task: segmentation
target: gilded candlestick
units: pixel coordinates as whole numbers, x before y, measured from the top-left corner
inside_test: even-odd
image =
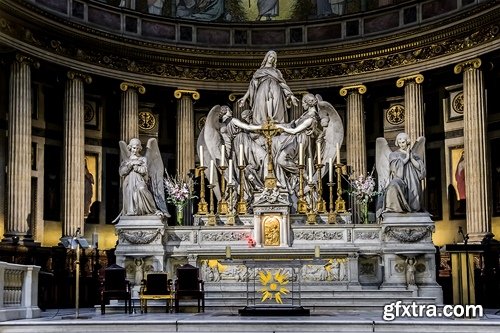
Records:
[[[220,215],[224,215],[228,214],[228,204],[225,198],[226,196],[225,170],[227,169],[227,166],[223,165],[219,166],[219,167],[221,171],[221,199],[219,200],[218,207],[218,214]]]
[[[330,224],[335,224],[337,215],[334,209],[333,193],[333,189],[334,183],[332,182],[328,182],[327,184],[329,188],[329,203],[328,222]]]
[[[307,212],[307,203],[305,199],[304,190],[304,174],[305,166],[304,164],[300,164],[298,165],[299,171],[299,194],[297,206],[297,212],[300,214],[306,214]]]
[[[238,166],[239,170],[239,200],[237,206],[237,211],[239,215],[245,215],[248,213],[247,208],[247,204],[245,200],[244,199],[244,175],[245,165],[240,165]]]
[[[337,198],[335,204],[335,212],[338,213],[342,213],[346,212],[345,203],[345,202],[342,197],[341,175],[343,164],[339,163],[335,164],[335,165],[337,176]]]
[[[215,185],[214,184],[210,184],[209,186],[208,184],[210,195],[210,211],[208,215],[208,225],[211,226],[215,226],[216,224],[216,219],[214,211],[214,189]]]
[[[315,209],[314,198],[314,193],[315,185],[312,181],[308,184],[309,186],[309,192],[310,204],[308,205],[307,218],[307,224],[317,224],[317,213]]]
[[[234,183],[229,183],[227,184],[228,198],[228,205],[229,207],[226,225],[234,225],[235,223],[235,217],[234,202],[233,197],[234,193],[235,185]]]
[[[206,215],[208,212],[208,205],[205,199],[205,169],[207,169],[207,167],[203,166],[201,166],[197,169],[199,170],[200,182],[200,200],[198,204],[198,210],[197,214],[202,215]]]
[[[317,214],[318,213],[324,213],[326,210],[326,203],[322,196],[323,189],[322,188],[322,179],[321,174],[324,164],[320,163],[319,163],[315,165],[317,174],[319,176],[317,177],[318,199],[316,205]]]

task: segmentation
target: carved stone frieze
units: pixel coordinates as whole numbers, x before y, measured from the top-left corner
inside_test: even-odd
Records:
[[[403,243],[413,243],[421,241],[428,237],[432,234],[433,228],[429,226],[425,227],[392,227],[390,226],[385,228],[384,233],[386,241],[396,240]]]
[[[360,239],[363,240],[374,240],[379,239],[379,232],[377,231],[364,231],[362,232],[355,232],[354,235],[354,239],[356,240]]]
[[[212,232],[203,232],[200,237],[201,237],[201,242],[218,242],[235,241],[239,241],[246,240],[246,238],[252,236],[252,232],[221,231],[214,231]]]
[[[177,232],[175,233],[168,233],[167,241],[171,241],[176,242],[180,241],[183,242],[190,241],[190,237],[191,233],[187,232]]]
[[[307,264],[302,267],[301,274],[301,278],[303,282],[314,281],[348,281],[348,274],[347,259],[345,258],[334,258],[329,260],[328,260],[327,264],[322,264],[318,265],[314,264]]]
[[[162,230],[158,229],[154,231],[145,231],[141,230],[133,231],[127,231],[120,229],[118,233],[120,243],[127,242],[131,244],[149,244],[156,241],[157,239],[161,238]]]
[[[297,240],[344,240],[344,232],[342,231],[315,230],[294,230],[294,239]]]

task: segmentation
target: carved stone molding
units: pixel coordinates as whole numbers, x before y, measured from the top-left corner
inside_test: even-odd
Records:
[[[379,239],[379,232],[377,231],[367,231],[363,232],[355,232],[354,235],[355,240],[359,239],[364,240],[374,240]]]
[[[181,98],[183,94],[190,94],[194,100],[198,100],[200,97],[200,93],[194,90],[189,90],[179,89],[174,91],[174,97],[178,99],[180,99]]]
[[[344,238],[344,233],[341,231],[337,231],[317,230],[310,230],[302,231],[294,230],[294,239],[297,240],[343,240]]]
[[[127,82],[123,82],[120,84],[120,88],[122,91],[126,91],[130,88],[136,89],[140,94],[144,94],[146,91],[146,89],[142,84],[138,83]]]
[[[348,93],[357,93],[362,94],[366,93],[367,89],[367,88],[365,85],[361,84],[357,85],[348,86],[341,88],[339,93],[340,93],[341,96],[347,96]]]
[[[119,230],[118,235],[122,241],[124,240],[132,244],[149,244],[155,241],[162,235],[162,229],[158,229],[155,231],[141,231],[143,230],[135,231],[129,231]]]
[[[408,76],[399,78],[396,83],[396,85],[399,89],[400,88],[404,87],[405,84],[410,82],[414,82],[417,84],[422,84],[424,81],[424,76],[421,74],[414,74]]]
[[[393,227],[389,226],[384,229],[384,232],[386,240],[396,240],[403,243],[413,243],[418,242],[431,235],[433,231],[433,227],[428,226],[426,227]]]
[[[92,79],[91,76],[80,72],[72,71],[68,71],[67,74],[67,78],[71,80],[79,79],[88,84],[92,83]]]
[[[204,242],[218,242],[235,241],[239,241],[246,240],[247,237],[252,236],[252,232],[244,232],[222,231],[224,232],[218,231],[213,231],[215,232],[210,232],[202,233],[201,237],[201,241]]]
[[[476,69],[480,68],[482,64],[481,59],[477,58],[475,58],[464,62],[458,63],[460,64],[455,65],[454,69],[454,73],[457,74],[459,74],[466,70],[475,69]]]

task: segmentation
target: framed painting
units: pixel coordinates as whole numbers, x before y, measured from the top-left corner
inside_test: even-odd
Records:
[[[461,145],[457,146],[449,147],[449,157],[448,166],[450,183],[448,186],[449,207],[450,215],[450,219],[463,219],[465,216],[466,201],[465,184],[465,175],[464,147]]]
[[[85,155],[84,196],[84,214],[87,223],[99,223],[99,204],[97,195],[98,191],[98,154],[88,153],[88,151]]]

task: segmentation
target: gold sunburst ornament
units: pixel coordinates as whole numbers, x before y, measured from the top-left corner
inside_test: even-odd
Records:
[[[284,272],[278,271],[273,275],[270,271],[260,271],[259,274],[260,282],[263,287],[259,290],[262,294],[261,302],[274,299],[276,303],[283,304],[282,295],[285,295],[289,293],[289,290],[283,287],[289,283],[288,273]]]

